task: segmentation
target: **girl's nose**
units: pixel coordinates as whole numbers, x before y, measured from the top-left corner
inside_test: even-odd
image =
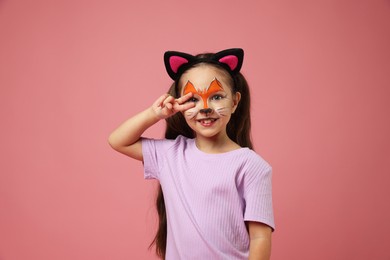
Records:
[[[211,113],[212,111],[212,109],[210,108],[206,108],[204,109],[200,109],[199,112],[203,114],[207,114],[206,115]]]

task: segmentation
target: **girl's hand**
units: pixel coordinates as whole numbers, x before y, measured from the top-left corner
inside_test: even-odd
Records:
[[[164,119],[169,117],[177,113],[177,112],[181,112],[189,109],[195,106],[195,102],[186,102],[194,95],[191,93],[189,93],[177,99],[168,94],[165,94],[160,97],[156,100],[152,106],[152,108],[156,115],[159,119]]]

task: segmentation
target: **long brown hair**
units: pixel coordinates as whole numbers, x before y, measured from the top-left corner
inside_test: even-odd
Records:
[[[239,73],[232,75],[223,67],[217,64],[204,62],[206,63],[197,63],[187,69],[187,71],[192,68],[206,64],[214,67],[218,69],[227,76],[232,87],[232,92],[241,92],[241,99],[227,126],[227,134],[231,140],[232,140],[242,147],[253,148],[252,144],[250,131],[251,127],[250,114],[250,94],[247,82],[243,75]],[[156,206],[159,218],[159,226],[156,234],[150,246],[156,245],[156,254],[163,259],[165,259],[167,236],[167,225],[166,212],[163,192],[160,184],[158,187],[158,194],[156,200]],[[194,138],[195,136],[193,130],[188,126],[182,113],[176,113],[176,114],[166,119],[166,126],[165,139],[176,139],[177,136],[181,135],[190,138]],[[179,88],[180,76],[171,86],[168,92],[170,95],[176,98],[180,97],[180,90]],[[196,55],[197,58],[209,58],[214,54],[210,53]]]

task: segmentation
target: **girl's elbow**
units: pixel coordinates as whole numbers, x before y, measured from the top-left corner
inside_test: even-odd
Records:
[[[111,134],[108,138],[108,143],[111,147],[112,148],[117,151],[120,150],[120,144],[119,146],[118,142],[115,141],[115,136],[114,136]]]

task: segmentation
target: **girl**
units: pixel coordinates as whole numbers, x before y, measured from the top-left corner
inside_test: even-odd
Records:
[[[271,250],[271,234],[274,228],[271,187],[271,166],[252,150],[250,135],[250,101],[249,90],[246,80],[240,72],[243,60],[243,49],[229,49],[213,54],[202,54],[195,56],[184,53],[171,51],[165,52],[164,59],[167,72],[174,82],[168,92],[157,99],[151,107],[127,120],[110,135],[109,142],[114,149],[135,159],[142,161],[144,165],[144,175],[146,179],[157,179],[161,185],[157,202],[160,224],[155,240],[157,254],[164,259],[269,259]],[[143,132],[161,119],[165,119],[167,123],[166,139],[158,140],[142,137]]]

